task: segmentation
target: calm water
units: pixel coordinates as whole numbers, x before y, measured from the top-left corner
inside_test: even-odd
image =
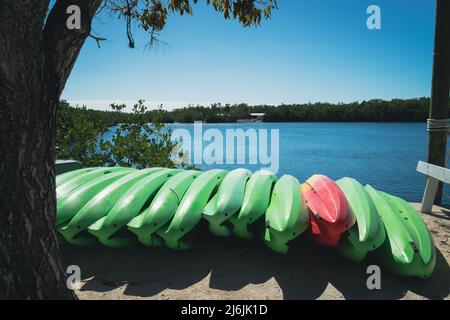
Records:
[[[203,133],[209,129],[219,129],[225,138],[226,129],[279,129],[279,167],[278,176],[285,174],[293,175],[302,182],[315,173],[324,174],[335,180],[347,176],[355,178],[363,184],[370,184],[376,188],[401,197],[409,201],[420,202],[425,184],[424,176],[416,172],[417,161],[427,159],[427,132],[425,123],[328,123],[262,123],[240,124],[203,124]],[[223,165],[219,164],[207,165],[196,165],[205,170],[215,168],[233,169],[240,167],[244,167],[254,171],[259,169],[262,165]],[[170,124],[171,129],[186,129],[193,135],[193,124]],[[450,203],[449,194],[447,190],[444,196],[445,205]],[[195,142],[191,143],[191,156],[193,153]],[[210,142],[203,141],[203,147],[207,146]]]
[[[325,174],[334,180],[347,176],[352,177],[364,184],[370,184],[376,188],[401,197],[409,201],[421,202],[425,181],[424,176],[416,172],[417,161],[427,159],[427,132],[425,123],[253,123],[251,124],[203,124],[203,132],[210,128],[218,129],[223,132],[227,129],[279,129],[280,153],[278,175],[289,174],[295,176],[302,182],[315,173]],[[245,167],[253,171],[260,166],[246,165],[200,165],[201,169],[220,168],[230,169],[240,167]],[[193,132],[193,124],[173,124],[172,129],[183,128]],[[446,193],[444,202],[449,203],[449,198]],[[206,146],[208,142],[202,144]]]

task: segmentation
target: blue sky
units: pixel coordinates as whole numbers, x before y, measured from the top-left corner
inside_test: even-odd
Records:
[[[260,104],[299,103],[320,101],[345,102],[376,98],[391,99],[430,96],[435,3],[430,0],[279,0],[279,10],[274,13],[272,19],[256,28],[243,28],[235,21],[226,21],[203,2],[195,7],[194,16],[171,16],[166,28],[159,37],[167,44],[145,50],[146,34],[136,31],[137,49],[128,49],[124,22],[104,14],[98,17],[94,23],[94,30],[108,39],[99,50],[94,40],[89,39],[85,45],[63,93],[63,98],[75,104],[83,103],[93,108],[101,108],[111,102],[131,102],[144,97],[151,107],[162,102],[167,109],[192,103],[208,104],[214,102]],[[367,7],[373,3],[381,7],[382,30],[370,30],[366,28]]]

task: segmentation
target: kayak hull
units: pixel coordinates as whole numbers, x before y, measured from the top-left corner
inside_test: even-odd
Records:
[[[217,193],[211,199],[203,210],[203,216],[209,223],[209,229],[211,233],[217,236],[229,236],[232,232],[223,223],[226,221],[241,209],[242,204],[244,201],[244,196],[247,182],[251,175],[251,171],[244,169],[236,169],[227,174],[220,185]]]
[[[266,245],[271,249],[279,253],[286,254],[288,251],[288,243],[302,234],[309,227],[309,216],[307,206],[300,189],[300,185],[297,179],[291,176],[285,175],[278,180],[275,184],[272,194],[270,205],[265,214],[266,224],[266,230],[264,238]]]
[[[82,174],[87,173],[94,170],[99,169],[101,168],[99,167],[89,167],[91,168],[76,169],[78,170],[71,171],[61,174],[57,175],[55,180],[56,184],[57,187],[62,184]]]
[[[343,192],[349,205],[349,209],[356,218],[356,223],[346,234],[342,236],[337,249],[338,252],[349,259],[360,263],[366,256],[368,252],[373,251],[380,247],[385,242],[385,228],[378,214],[378,212],[371,198],[364,187],[360,183],[354,179],[348,178],[343,178],[335,182]]]
[[[424,278],[428,278],[432,273],[435,267],[436,259],[436,251],[432,237],[426,225],[418,212],[405,201],[399,198],[376,190],[368,184],[366,189],[377,207],[378,211],[386,229],[386,240],[377,252],[378,257],[384,267],[393,273],[404,276],[412,276]]]
[[[190,244],[180,240],[197,225],[201,218],[202,212],[208,201],[220,184],[228,171],[216,169],[202,173],[191,185],[181,201],[175,214],[167,228],[158,230],[157,234],[164,239],[165,244],[170,248],[175,249],[186,249],[190,248]]]
[[[233,225],[233,233],[240,238],[248,239],[253,238],[254,235],[248,230],[248,226],[255,223],[260,218],[263,216],[269,206],[271,194],[273,186],[277,180],[277,178],[274,173],[266,170],[261,170],[254,173],[249,179],[246,185],[244,196],[241,208],[236,214],[232,216],[229,220]]]
[[[64,180],[66,181],[59,184],[56,188],[57,200],[65,196],[77,188],[94,179],[101,176],[115,172],[119,171],[128,170],[127,168],[122,167],[118,167],[108,168],[104,167],[82,173],[72,178]]]
[[[159,246],[164,244],[163,240],[155,234],[159,229],[167,229],[168,225],[175,214],[179,205],[187,190],[193,182],[202,173],[197,171],[184,171],[170,178],[161,188],[155,196],[149,207],[127,224],[128,229],[136,235],[140,243],[149,246]]]
[[[79,211],[82,207],[105,188],[119,179],[131,172],[135,171],[133,168],[128,170],[125,170],[98,177],[82,185],[64,196],[57,199],[57,206],[56,225],[59,232],[61,226],[68,223]]]
[[[149,202],[165,182],[171,177],[179,173],[182,170],[170,169],[162,169],[151,174],[138,181],[129,188],[119,199],[108,213],[108,214],[90,226],[87,230],[96,237],[103,245],[111,247],[118,247],[129,246],[135,242],[135,237],[120,237],[116,234],[131,220],[139,214],[147,202]]]
[[[81,236],[87,229],[93,223],[107,215],[119,198],[136,182],[154,172],[161,170],[161,168],[151,168],[149,169],[139,170],[125,175],[107,186],[86,203],[75,215],[70,221],[59,229],[59,231],[67,241],[75,245],[91,245],[97,243],[94,237],[90,234],[85,234],[85,236]]]
[[[307,204],[309,210],[310,222],[309,236],[315,242],[326,246],[335,247],[338,245],[341,235],[351,228],[357,220],[349,210],[347,201],[343,193],[334,181],[323,175],[314,175],[301,186],[302,192]]]

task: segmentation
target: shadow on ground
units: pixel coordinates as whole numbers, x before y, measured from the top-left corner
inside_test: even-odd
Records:
[[[303,238],[297,240],[292,244],[288,255],[280,255],[270,251],[261,242],[227,238],[218,238],[205,234],[196,239],[194,249],[187,251],[173,251],[166,248],[146,248],[141,246],[119,249],[111,249],[100,246],[89,248],[63,246],[62,254],[65,265],[75,264],[80,266],[85,283],[81,291],[107,292],[125,285],[124,295],[131,297],[152,297],[167,289],[184,290],[204,279],[210,275],[209,288],[227,291],[237,291],[250,284],[261,285],[261,290],[256,290],[258,296],[249,296],[250,299],[274,298],[273,289],[262,285],[273,278],[279,287],[278,297],[286,299],[315,299],[319,297],[355,299],[400,299],[409,291],[426,298],[441,299],[448,297],[450,273],[448,263],[441,253],[437,251],[437,267],[432,277],[427,280],[397,277],[382,273],[382,290],[369,291],[366,286],[366,267],[372,263],[370,257],[362,264],[352,263],[334,253],[332,250],[320,247]],[[327,294],[330,283],[336,290],[333,295]],[[183,298],[196,298],[187,294]]]

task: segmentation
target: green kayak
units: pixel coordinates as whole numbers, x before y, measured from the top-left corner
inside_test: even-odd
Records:
[[[154,172],[138,181],[127,190],[119,199],[108,213],[108,214],[88,227],[88,231],[97,237],[102,244],[111,247],[121,247],[130,245],[134,243],[134,238],[121,236],[117,235],[120,231],[127,223],[138,215],[146,204],[149,203],[152,198],[160,188],[167,180],[181,171],[174,169],[162,169],[162,170]]]
[[[228,171],[216,169],[204,172],[197,178],[193,182],[182,199],[176,212],[168,227],[158,230],[157,234],[164,239],[166,245],[173,249],[186,249],[190,248],[190,245],[179,240],[187,233],[195,227],[201,218],[202,212],[207,203],[220,184]]]
[[[64,197],[58,198],[57,203],[56,225],[59,232],[62,225],[69,222],[85,204],[103,190],[103,189],[117,180],[130,173],[136,171],[135,169],[126,169],[113,173],[98,177],[86,183],[67,194]]]
[[[89,226],[106,215],[112,208],[116,202],[134,183],[156,171],[162,170],[162,168],[151,168],[149,169],[138,170],[124,176],[110,184],[98,193],[83,206],[68,223],[60,227],[59,231],[64,237],[67,242],[76,245],[89,245],[97,243],[92,235],[87,234],[83,234]]]
[[[214,235],[221,236],[227,236],[231,234],[230,229],[222,224],[236,213],[241,208],[244,198],[246,184],[251,175],[251,171],[244,169],[236,169],[227,174],[219,187],[218,191],[208,203],[203,211],[203,217],[209,221],[209,229]]]
[[[232,216],[229,220],[233,225],[233,233],[239,237],[244,238],[252,238],[253,234],[248,230],[248,226],[256,221],[263,216],[269,206],[272,189],[277,179],[277,178],[273,172],[265,170],[261,170],[254,173],[247,182],[242,206],[239,212]]]
[[[62,184],[78,176],[88,172],[93,171],[97,169],[100,169],[100,167],[90,167],[92,168],[87,168],[79,169],[61,174],[57,175],[55,181],[56,179],[56,185],[57,187]]]
[[[160,228],[167,229],[168,224],[176,212],[185,193],[193,182],[201,173],[197,171],[184,171],[170,178],[161,188],[155,196],[149,207],[129,222],[127,226],[130,231],[137,235],[139,242],[147,246],[158,246],[164,244],[163,240],[155,235],[156,231],[160,229]]]
[[[349,205],[349,207],[356,219],[356,223],[341,239],[337,249],[339,253],[352,260],[360,263],[366,256],[368,252],[373,251],[381,246],[385,240],[385,228],[379,216],[375,205],[365,188],[357,181],[351,178],[342,178],[336,182],[339,187],[344,193]]]
[[[309,225],[309,215],[305,200],[301,192],[298,180],[294,176],[284,175],[276,183],[273,190],[270,205],[265,214],[266,224],[265,241],[268,247],[277,252],[282,253],[287,253],[288,249],[287,243],[297,237],[307,229]]]
[[[366,188],[376,207],[384,224],[386,231],[386,239],[384,243],[377,252],[384,266],[394,273],[405,276],[416,276],[424,278],[428,278],[432,273],[434,269],[436,260],[436,253],[434,244],[430,233],[426,225],[418,212],[405,201],[397,197],[378,191],[367,184]]]
[[[74,177],[57,186],[56,190],[57,196],[57,200],[63,197],[72,191],[85,183],[90,181],[98,177],[115,172],[123,170],[128,170],[127,168],[121,167],[115,167],[111,168],[100,168],[90,171],[85,172]]]

